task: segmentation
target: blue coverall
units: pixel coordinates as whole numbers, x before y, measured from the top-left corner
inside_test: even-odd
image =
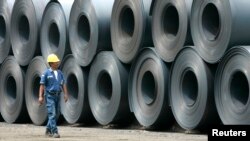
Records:
[[[53,134],[58,133],[57,124],[57,113],[59,113],[60,94],[62,91],[62,86],[64,85],[65,81],[63,74],[60,70],[57,70],[58,73],[57,80],[54,73],[52,69],[50,69],[52,68],[48,69],[42,74],[40,82],[41,85],[44,85],[45,89],[45,97],[46,105],[48,113],[48,118],[47,129]]]

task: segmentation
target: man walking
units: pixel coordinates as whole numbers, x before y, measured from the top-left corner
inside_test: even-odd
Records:
[[[39,103],[42,104],[44,103],[44,98],[45,100],[48,113],[48,121],[45,134],[48,136],[51,136],[55,138],[60,138],[57,127],[57,119],[56,119],[59,108],[60,99],[60,95],[63,90],[64,95],[64,99],[66,103],[68,99],[68,94],[66,85],[65,84],[65,80],[62,72],[58,69],[60,62],[59,58],[54,54],[50,54],[47,59],[47,61],[49,64],[50,68],[48,69],[42,74],[40,82],[39,95]]]

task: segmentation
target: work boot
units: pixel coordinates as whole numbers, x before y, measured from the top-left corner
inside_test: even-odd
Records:
[[[46,127],[45,136],[51,137],[52,135],[51,131],[47,128]]]
[[[60,138],[60,135],[58,133],[54,133],[53,136],[53,138]]]

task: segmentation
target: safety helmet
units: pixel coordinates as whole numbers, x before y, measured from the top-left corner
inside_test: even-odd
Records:
[[[58,57],[56,57],[58,56],[54,54],[50,54],[49,56],[48,54],[47,61],[49,63],[59,62],[60,61]]]

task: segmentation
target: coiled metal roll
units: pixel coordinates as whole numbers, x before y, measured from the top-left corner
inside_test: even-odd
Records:
[[[88,68],[81,68],[77,63],[73,55],[67,55],[63,61],[61,65],[62,71],[67,81],[66,85],[67,85],[69,97],[68,101],[65,104],[64,100],[64,96],[62,93],[61,98],[61,111],[65,119],[68,123],[85,122],[87,122],[93,117],[89,106],[87,91],[88,73]]]
[[[41,46],[42,56],[46,59],[49,54],[53,53],[57,54],[60,59],[61,59],[67,54],[71,53],[69,43],[68,31],[69,19],[70,11],[73,4],[73,0],[51,0],[47,5],[44,11],[43,17],[42,19],[41,34],[40,38],[41,42]]]
[[[219,64],[216,74],[215,81],[215,99],[216,105],[218,112],[223,124],[230,125],[250,125],[250,97],[249,95],[250,65],[249,61],[250,57],[250,46],[238,46],[229,50],[222,59],[222,60]]]
[[[171,69],[170,88],[170,101],[174,116],[179,125],[183,128],[188,130],[197,129],[204,129],[209,126],[216,123],[218,116],[216,112],[215,104],[214,99],[214,94],[213,90],[214,86],[214,68],[207,65],[202,59],[196,52],[195,50],[189,47],[184,49],[178,54],[174,63]]]
[[[10,35],[10,31],[11,15],[15,0],[0,0],[0,65],[9,54],[11,50]]]
[[[46,5],[47,4],[49,0],[16,0],[13,9],[11,19],[11,39],[12,47],[14,55],[18,62],[21,66],[25,66],[29,64],[33,57],[40,54],[40,42],[39,37],[41,25],[42,15]]]
[[[112,8],[113,6],[114,0],[105,0],[105,5],[99,0],[75,0],[73,7],[71,11],[69,29],[71,50],[77,62],[82,66],[88,66],[91,62],[96,54],[101,50],[112,50],[111,45],[110,25]]]
[[[23,70],[19,65],[14,57],[15,56],[8,56],[4,61],[1,67],[0,74],[0,102],[1,114],[3,118],[7,123],[11,123],[23,121],[28,121],[27,109],[26,108],[24,99],[24,75],[25,75]]]
[[[133,64],[129,76],[129,88],[128,86],[129,94],[129,102],[131,111],[134,112],[136,118],[140,124],[148,128],[153,128],[166,127],[171,124],[173,119],[172,112],[169,105],[168,96],[168,87],[169,71],[169,67],[162,61],[153,48],[144,48],[140,53]]]
[[[129,122],[130,118],[130,111],[129,111],[127,87],[128,83],[128,70],[118,59],[113,52],[107,51],[103,51],[98,54],[94,60],[91,66],[89,74],[88,91],[89,102],[91,110],[95,118],[100,125],[105,125],[113,123],[119,124],[120,123],[125,123]]]
[[[26,104],[28,111],[29,116],[34,124],[37,125],[42,125],[46,122],[47,118],[47,111],[46,104],[44,104],[40,106],[38,102],[39,96],[40,78],[43,73],[48,67],[46,62],[44,61],[42,56],[38,56],[34,58],[33,58],[28,67],[26,74],[25,81],[26,81],[25,86],[25,96]]]
[[[111,35],[112,47],[115,53],[118,57],[123,63],[131,63],[132,61],[138,53],[140,49],[141,48],[145,46],[152,46],[153,44],[151,32],[151,18],[150,11],[152,0],[116,0],[113,7],[111,21]]]
[[[221,0],[217,1],[213,0],[195,0],[192,7],[191,22],[191,28],[193,40],[197,51],[201,56],[204,60],[210,63],[214,63],[219,62],[222,56],[223,56],[227,49],[232,47],[236,45],[246,45],[250,44],[250,15],[247,13],[250,13],[250,7],[249,9],[250,1],[248,0],[241,0],[237,1],[233,0]]]
[[[171,62],[174,61],[175,57],[179,51],[183,48],[184,45],[193,45],[191,36],[190,23],[191,8],[193,0],[180,0],[182,1],[174,0],[158,0],[155,4],[153,13],[152,22],[152,35],[155,47],[157,52],[163,60],[167,62]]]

